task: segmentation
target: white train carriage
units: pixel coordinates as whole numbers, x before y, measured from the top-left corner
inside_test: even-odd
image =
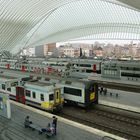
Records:
[[[0,68],[9,69],[15,69],[15,62],[10,61],[12,62],[2,61],[0,63]]]
[[[53,59],[51,58],[47,61],[45,61],[41,63],[48,64],[51,66],[55,68],[59,68],[61,69],[65,67],[67,67],[65,66],[69,63],[72,64],[70,65],[75,67],[83,70],[83,68],[86,72],[90,73],[91,72],[97,73],[101,73],[101,60],[89,59],[73,59],[75,58],[71,59],[63,59],[61,58],[57,59],[53,58]]]
[[[7,91],[8,91],[13,94],[10,94],[10,98],[13,99],[15,99],[15,94],[16,96],[15,92],[15,88],[18,84],[18,79],[15,77],[10,76],[0,75],[0,89]]]
[[[15,77],[3,75],[0,75],[0,89],[5,90],[11,91],[11,87],[18,85],[18,79]]]
[[[28,76],[24,76],[16,74],[13,74],[13,77],[12,74],[8,74],[8,72],[5,76],[5,74],[0,75],[0,89],[7,91],[9,91],[10,95],[10,99],[16,100],[16,87],[19,85],[20,81],[25,81],[30,79],[30,77]]]
[[[21,102],[21,103],[26,104],[40,108],[44,110],[52,111],[57,110],[61,110],[63,106],[64,99],[62,89],[63,88],[55,86],[52,84],[48,83],[42,83],[37,81],[35,82],[27,82],[22,86],[17,86],[16,89],[16,101]]]
[[[102,63],[102,66],[113,67],[115,67],[120,68],[121,72],[121,76],[126,76],[130,77],[128,76],[133,77],[140,77],[140,61],[117,61],[114,60],[110,61],[106,61]]]
[[[98,102],[98,86],[94,81],[90,81],[85,79],[71,79],[73,78],[65,79],[60,79],[62,80],[51,78],[46,78],[44,82],[48,82],[53,83],[59,86],[63,86],[64,99],[65,103],[70,104],[76,105],[84,107],[87,107],[91,105],[92,104],[97,104]]]
[[[71,63],[74,67],[75,66],[80,69],[86,69],[84,70],[88,73],[92,72],[97,73],[101,73],[101,60],[96,60],[88,59],[90,60],[86,59],[75,59],[71,61]]]
[[[50,111],[61,110],[63,106],[64,100],[63,92],[63,88],[60,86],[54,86],[54,84],[48,83],[43,83],[35,81],[33,82],[29,82],[30,78],[31,77],[25,76],[21,76],[15,75],[15,77],[3,75],[0,75],[0,89],[7,91],[9,91],[10,95],[9,94],[10,99],[14,100],[21,103],[26,104],[46,110]]]
[[[97,104],[98,102],[98,88],[97,83],[96,85],[93,81],[89,81],[84,79],[79,79],[81,80],[73,80],[75,81],[71,80],[63,81],[63,83],[62,83],[64,87],[64,98],[67,103],[77,104],[79,106],[86,107],[91,105],[92,104]]]

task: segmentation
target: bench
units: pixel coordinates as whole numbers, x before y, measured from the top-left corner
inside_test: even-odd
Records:
[[[39,132],[39,134],[43,133],[42,130],[43,129],[39,126],[34,124],[30,124],[29,127],[30,128],[33,130],[35,130]]]
[[[54,135],[53,133],[45,131],[46,132],[42,131],[42,127],[39,126],[35,124],[32,123],[27,126],[29,127],[26,126],[25,128],[30,128],[34,131],[35,130],[36,132],[37,130],[39,134],[44,134],[48,137],[50,137]],[[24,124],[25,124],[25,123],[24,122]]]

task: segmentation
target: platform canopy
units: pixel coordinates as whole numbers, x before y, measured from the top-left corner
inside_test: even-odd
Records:
[[[86,0],[0,0],[0,51],[7,50],[11,51],[12,53],[16,53],[22,49],[26,47],[40,45],[46,43],[50,43],[69,40],[82,37],[91,36],[98,39],[102,38],[109,39],[129,39],[140,40],[140,4],[139,0]]]

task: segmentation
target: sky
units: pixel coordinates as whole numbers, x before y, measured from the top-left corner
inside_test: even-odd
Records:
[[[81,43],[90,44],[94,44],[96,42],[108,44],[109,43],[116,45],[115,44],[121,45],[126,44],[130,44],[132,41],[133,40],[79,40],[77,41],[73,41],[59,42],[56,44],[56,47],[60,47],[58,46],[63,45],[68,43],[72,44],[73,43]],[[133,41],[133,43],[134,44],[140,43],[140,41]]]

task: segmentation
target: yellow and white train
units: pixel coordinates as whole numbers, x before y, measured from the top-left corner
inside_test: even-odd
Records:
[[[4,76],[0,75],[0,89],[4,90],[9,91],[10,95],[9,94],[10,99],[14,100],[21,103],[30,105],[44,110],[51,111],[57,111],[62,109],[63,107],[64,99],[63,92],[63,88],[59,86],[49,83],[48,84],[37,81],[25,81],[27,82],[22,81],[15,77],[8,76]]]

